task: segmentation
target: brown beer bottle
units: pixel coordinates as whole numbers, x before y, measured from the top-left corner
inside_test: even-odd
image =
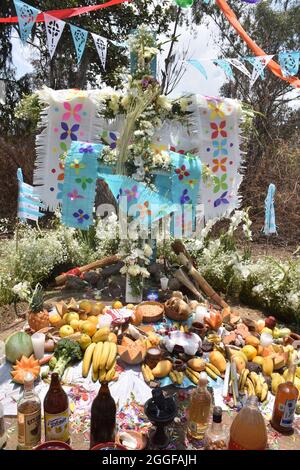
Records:
[[[272,418],[271,423],[272,427],[278,431],[283,434],[292,434],[294,430],[293,429],[293,424],[295,411],[299,394],[298,388],[294,385],[296,366],[294,363],[290,362],[286,382],[279,385],[277,391],[274,405]]]
[[[90,448],[94,447],[96,444],[110,442],[115,442],[116,411],[116,404],[110,393],[107,381],[101,384],[99,392],[97,396],[92,403],[91,414]]]
[[[57,373],[52,373],[50,386],[44,400],[44,412],[45,434],[45,441],[60,441],[68,443],[70,442],[69,424],[69,406],[67,394],[64,391],[60,383],[59,376]]]

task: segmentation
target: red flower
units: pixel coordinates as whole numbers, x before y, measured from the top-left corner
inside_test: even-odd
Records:
[[[186,166],[184,165],[182,165],[181,168],[177,168],[175,171],[175,172],[178,176],[179,180],[183,180],[184,177],[186,177],[190,176],[190,174],[187,170],[186,172]]]
[[[221,137],[227,137],[227,133],[224,129],[226,126],[226,121],[223,121],[218,125],[216,122],[210,123],[211,130],[212,129],[215,131],[211,134],[211,138],[214,139],[218,138],[219,135],[219,133]]]

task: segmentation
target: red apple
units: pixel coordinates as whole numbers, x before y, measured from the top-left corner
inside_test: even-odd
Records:
[[[275,318],[272,316],[270,316],[265,319],[265,327],[269,328],[273,330],[275,327],[277,322]]]

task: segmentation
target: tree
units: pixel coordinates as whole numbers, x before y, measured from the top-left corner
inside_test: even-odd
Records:
[[[288,118],[292,111],[289,106],[298,97],[296,92],[288,93],[293,89],[288,83],[276,77],[270,72],[266,71],[264,80],[258,79],[254,86],[249,91],[248,79],[241,73],[235,69],[233,80],[225,83],[221,91],[225,96],[239,99],[251,105],[257,113],[254,120],[254,126],[255,132],[250,140],[249,152],[253,161],[257,161],[261,156],[266,145],[273,139],[280,136],[282,126]],[[268,0],[251,7],[237,0],[231,0],[230,4],[240,22],[251,38],[269,54],[277,54],[281,51],[288,50],[300,50],[300,6],[298,1],[292,0]],[[206,5],[200,0],[195,0],[193,11],[194,21],[198,23],[209,20],[214,22],[220,29],[220,34],[216,39],[223,57],[242,57],[254,55],[232,27],[217,5]]]

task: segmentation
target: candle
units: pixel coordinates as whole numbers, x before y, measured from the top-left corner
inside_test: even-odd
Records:
[[[34,353],[35,358],[39,360],[40,359],[42,359],[44,355],[45,339],[45,334],[36,332],[38,333],[35,333],[31,336]]]
[[[163,290],[167,290],[169,279],[166,277],[162,277],[160,280],[161,285],[161,289]]]

